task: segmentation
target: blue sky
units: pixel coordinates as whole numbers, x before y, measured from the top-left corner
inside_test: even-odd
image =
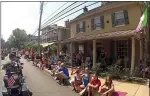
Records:
[[[40,3],[38,2],[2,2],[1,10],[2,14],[1,16],[2,23],[1,21],[2,27],[2,35],[5,40],[7,40],[12,33],[12,29],[13,30],[16,28],[24,29],[29,34],[33,34],[38,27],[39,21],[39,16],[40,10],[39,12],[40,7]],[[45,2],[44,7],[42,21],[46,19],[48,16],[52,17],[59,12],[63,9],[67,7],[69,5],[73,3],[74,2],[69,2],[63,7],[54,14],[54,15],[50,16],[54,11],[55,11],[61,6],[67,2]],[[58,24],[60,26],[64,26],[64,21],[68,20],[66,19],[70,19],[70,20],[74,18],[83,12],[83,10],[80,11],[65,18],[55,23]],[[86,5],[88,5],[93,3],[95,2],[88,2],[77,8],[71,11],[64,15],[64,16],[67,15],[77,10],[82,8]],[[91,6],[92,7],[88,7],[89,10],[99,6],[102,4],[100,2],[96,4]],[[78,2],[77,5],[82,3],[83,2]],[[57,20],[59,19],[58,17]],[[75,4],[74,6],[76,6]],[[63,16],[62,17],[59,18],[62,18]]]

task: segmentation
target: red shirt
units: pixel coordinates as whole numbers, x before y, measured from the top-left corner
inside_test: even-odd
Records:
[[[98,85],[98,89],[101,85],[101,81],[98,79],[99,80],[94,80],[93,77],[90,81],[90,84],[94,85]]]

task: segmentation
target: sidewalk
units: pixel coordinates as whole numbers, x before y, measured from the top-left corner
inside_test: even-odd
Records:
[[[134,84],[122,82],[119,82],[114,80],[113,82],[115,86],[115,90],[118,91],[125,92],[129,93],[125,96],[149,96],[149,90],[148,86],[144,85]],[[52,74],[52,72],[50,70],[46,69],[44,69],[44,71],[49,73]],[[105,80],[101,78],[99,78],[102,83],[103,84]],[[69,74],[70,72],[71,73],[71,69],[69,67]],[[70,74],[71,78],[71,79],[75,76],[71,76],[71,74]]]

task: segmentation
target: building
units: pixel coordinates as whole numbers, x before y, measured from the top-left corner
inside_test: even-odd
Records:
[[[42,38],[41,42],[42,40],[41,44],[44,48],[45,47],[52,44],[57,42],[58,41],[66,40],[66,39],[70,38],[70,36],[69,25],[67,23],[70,21],[66,21],[65,24],[66,26],[65,27],[54,25],[48,26],[42,29],[41,40]],[[69,44],[59,44],[58,47],[59,49],[56,50],[63,50],[65,53],[68,49],[69,50],[70,47]],[[57,54],[59,54],[59,51],[57,51]]]
[[[31,35],[29,36],[30,40],[30,42],[29,40],[30,44],[38,44],[38,36],[35,36]]]
[[[55,25],[51,25],[47,26],[40,30],[42,31],[41,38],[41,40],[42,38],[41,43],[45,43],[56,42],[58,38],[58,34],[57,33],[59,26]]]
[[[108,2],[97,8],[88,11],[88,10],[84,8],[84,12],[82,14],[78,16],[74,19],[69,22],[70,26],[70,38],[66,40],[63,40],[57,43],[64,44],[70,44],[70,50],[71,54],[80,52],[81,51],[86,55],[92,53],[93,57],[93,64],[97,64],[95,63],[99,61],[97,60],[101,52],[101,49],[105,49],[107,53],[107,57],[109,58],[110,63],[114,60],[121,58],[123,59],[126,55],[127,57],[128,55],[130,63],[126,66],[132,70],[139,64],[139,60],[143,58],[145,51],[144,43],[145,41],[144,36],[146,35],[139,33],[138,34],[135,30],[139,22],[140,18],[142,14],[144,4],[141,2]]]
[[[63,27],[59,28],[58,37],[58,41],[60,42],[66,40],[68,40],[70,37],[70,29],[69,20],[68,20],[66,21],[65,22],[65,27]],[[69,53],[70,51],[70,44],[58,44],[59,51],[64,51],[62,52]]]

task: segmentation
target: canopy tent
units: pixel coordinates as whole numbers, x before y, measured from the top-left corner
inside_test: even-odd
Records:
[[[54,44],[56,42],[52,42],[50,43],[44,43],[39,45],[42,45],[43,47],[47,47],[46,46]]]

